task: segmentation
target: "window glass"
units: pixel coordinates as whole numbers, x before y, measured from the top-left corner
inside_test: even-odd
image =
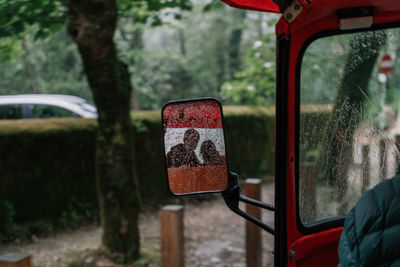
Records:
[[[0,108],[0,119],[21,119],[22,117],[22,110],[20,105],[1,105]]]
[[[92,114],[97,115],[97,108],[87,103],[81,103],[83,104],[78,104],[80,108],[86,112],[88,112]]]
[[[397,168],[399,147],[396,137],[400,135],[399,101],[400,91],[400,75],[399,62],[396,56],[400,50],[400,31],[396,29],[383,30],[348,34],[327,37],[315,40],[306,48],[301,67],[300,105],[299,159],[299,212],[302,223],[308,224],[346,214],[360,197],[362,193],[381,181],[393,176]]]
[[[55,106],[45,105],[44,105],[34,105],[32,111],[34,119],[35,118],[48,118],[67,117],[77,117],[77,115],[71,111]]]

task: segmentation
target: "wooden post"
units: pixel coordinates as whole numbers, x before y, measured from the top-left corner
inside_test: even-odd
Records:
[[[261,228],[250,222],[246,220],[246,259],[247,267],[262,267],[262,247]],[[261,201],[261,179],[246,179],[245,188],[245,196]],[[246,204],[246,212],[252,216],[256,218],[261,220],[261,209],[252,205]]]
[[[369,188],[370,182],[370,168],[369,149],[369,145],[363,145],[362,148],[362,157],[363,161],[362,166],[362,184],[361,193],[363,193]]]
[[[0,257],[0,267],[31,267],[31,256],[27,254],[14,252],[12,253],[8,253],[1,256]]]
[[[316,215],[317,206],[316,195],[316,170],[315,163],[305,162],[300,165],[300,189],[299,187],[300,197],[299,199],[300,203],[300,217],[303,223],[307,223],[315,221]]]
[[[382,139],[379,146],[380,148],[380,179],[381,181],[387,178],[387,156],[386,147],[386,143],[384,139]]]
[[[160,213],[161,240],[161,265],[164,267],[184,267],[184,227],[183,222],[184,210],[183,206],[179,205],[168,205],[163,207]]]

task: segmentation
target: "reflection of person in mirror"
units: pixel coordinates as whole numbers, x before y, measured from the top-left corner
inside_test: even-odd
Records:
[[[200,136],[198,132],[194,129],[188,129],[184,134],[184,138],[183,143],[175,145],[171,149],[167,154],[167,168],[185,166],[191,167],[195,167],[201,165],[194,151],[197,146]]]
[[[203,158],[204,162],[203,165],[206,166],[221,166],[225,165],[225,157],[220,155],[216,148],[215,144],[210,140],[206,140],[201,144],[200,153]]]

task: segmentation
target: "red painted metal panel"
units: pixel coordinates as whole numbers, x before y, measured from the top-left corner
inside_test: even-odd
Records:
[[[271,0],[221,0],[225,3],[230,6],[241,9],[252,10],[259,11],[276,13],[280,13],[279,7]]]
[[[288,118],[288,150],[287,167],[288,165],[286,194],[287,204],[287,256],[290,250],[295,251],[295,256],[292,261],[288,260],[288,266],[337,266],[338,261],[337,248],[342,228],[335,228],[328,231],[319,233],[312,235],[303,235],[299,230],[297,226],[296,209],[295,170],[295,138],[296,134],[295,119],[295,107],[296,91],[296,69],[299,59],[299,55],[307,39],[319,32],[330,30],[338,30],[340,27],[336,11],[342,8],[375,5],[375,13],[373,19],[373,24],[387,23],[400,20],[400,1],[393,1],[385,0],[379,1],[375,0],[365,1],[354,0],[350,1],[346,0],[333,1],[321,0],[315,0],[304,6],[304,10],[292,24],[288,24],[283,17],[276,26],[277,35],[283,35],[291,38],[288,90],[289,103]],[[318,252],[314,251],[318,246]]]
[[[294,261],[306,263],[311,264],[303,266],[312,266],[311,262],[312,263],[319,262],[314,259],[317,254],[324,254],[324,259],[327,264],[326,267],[331,266],[337,266],[338,262],[337,250],[338,244],[343,227],[340,227],[314,234],[301,237],[293,243],[289,249],[295,251],[295,256]]]
[[[312,256],[296,261],[296,266],[299,267],[337,267],[339,262],[337,251],[338,247],[338,241],[340,240],[336,240],[336,242],[328,244],[326,244],[322,247],[321,248],[314,251],[313,252]]]
[[[400,1],[386,0],[299,0],[299,3],[303,6],[303,10],[295,20],[290,25],[282,15],[276,26],[276,31],[277,35],[283,35],[291,39],[288,88],[288,103],[289,101],[287,128],[288,130],[288,138],[287,142],[288,148],[287,155],[288,153],[287,164],[288,168],[286,180],[287,222],[287,255],[292,248],[296,255],[292,261],[288,261],[288,266],[337,266],[338,261],[337,248],[342,228],[336,228],[311,235],[303,235],[299,230],[297,226],[296,210],[295,169],[295,138],[296,134],[295,121],[295,110],[296,88],[296,69],[299,58],[299,54],[305,41],[313,35],[319,32],[329,30],[336,30],[340,28],[337,12],[339,9],[356,7],[373,6],[374,8],[373,24],[378,24],[391,22],[400,20]],[[221,0],[229,5],[237,8],[280,13],[278,6],[270,0]]]
[[[397,21],[400,19],[398,13],[400,10],[400,1],[384,0],[338,0],[334,1],[330,0],[316,0],[312,1],[300,1],[303,7],[303,10],[293,23],[288,24],[282,16],[276,27],[277,35],[283,34],[288,35],[293,34],[308,28],[308,31],[313,33],[315,28],[321,26],[325,29],[339,29],[339,23],[337,13],[338,9],[357,7],[373,6],[375,10],[373,21],[373,23],[382,23],[385,21]],[[324,23],[335,19],[334,23],[319,25],[318,24]]]

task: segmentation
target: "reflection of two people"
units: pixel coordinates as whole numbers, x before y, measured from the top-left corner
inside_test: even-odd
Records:
[[[204,161],[203,165],[208,166],[220,166],[225,165],[225,157],[220,155],[216,148],[215,144],[210,140],[206,140],[201,144],[200,153],[202,156]]]
[[[167,154],[167,167],[177,167],[184,166],[188,167],[225,165],[225,158],[219,154],[216,148],[214,143],[210,140],[206,140],[201,144],[200,153],[205,163],[201,164],[196,155],[194,151],[196,149],[200,136],[198,132],[194,129],[188,129],[184,134],[183,143],[175,145],[171,149]]]
[[[195,129],[190,129],[185,132],[184,136],[183,143],[175,145],[171,149],[167,154],[167,167],[177,167],[185,165],[192,167],[199,166],[200,163],[194,151],[197,146],[199,139],[200,135]]]

